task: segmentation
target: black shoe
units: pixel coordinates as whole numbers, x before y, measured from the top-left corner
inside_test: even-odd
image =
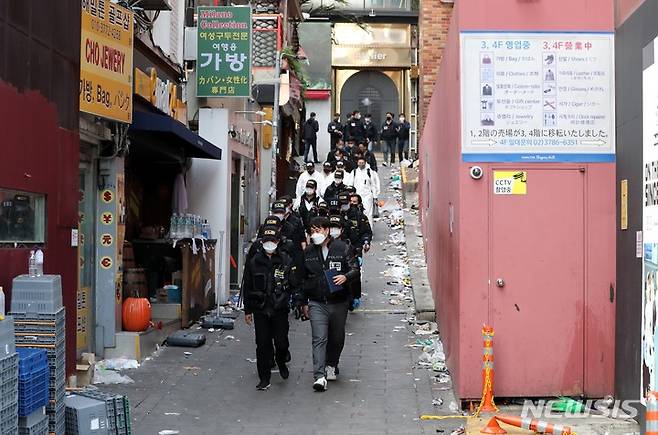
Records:
[[[285,363],[279,365],[279,371],[280,375],[284,380],[289,378],[290,372],[289,374],[289,370],[287,367]]]
[[[272,369],[276,368],[276,361],[274,360],[272,360],[271,367]]]
[[[261,380],[257,386],[256,385],[257,390],[259,390],[263,391],[268,389],[271,385],[270,381]]]
[[[288,351],[286,357],[285,363],[286,361],[286,363],[291,361],[291,355],[290,351]]]
[[[317,160],[313,163],[318,164],[323,163],[321,161]]]

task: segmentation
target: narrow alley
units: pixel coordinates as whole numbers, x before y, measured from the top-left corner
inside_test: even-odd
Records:
[[[399,171],[394,171],[395,180],[384,190],[382,214],[395,215],[392,230],[390,217],[376,221],[373,249],[365,256],[363,284],[363,306],[348,316],[346,344],[342,355],[338,380],[330,383],[327,392],[319,393],[313,391],[310,323],[296,320],[291,315],[290,330],[291,355],[290,378],[284,381],[274,371],[270,390],[257,392],[255,386],[258,381],[253,327],[246,327],[241,315],[233,331],[206,331],[207,344],[199,348],[166,347],[136,370],[121,372],[134,380],[134,384],[102,387],[129,396],[133,409],[133,432],[140,434],[157,434],[167,430],[177,431],[181,434],[338,434],[411,434],[434,433],[437,427],[456,428],[463,424],[459,419],[440,424],[419,420],[420,414],[456,414],[449,409],[457,406],[447,383],[437,383],[437,373],[418,363],[422,345],[417,344],[430,335],[417,335],[411,292],[395,291],[402,286],[389,285],[397,279],[387,272],[400,267],[401,260],[391,263],[391,258],[402,259],[405,248],[400,216],[398,201],[400,195]],[[424,257],[421,252],[409,252],[410,263]],[[382,180],[390,179],[392,171],[382,167]],[[433,406],[433,399],[440,399],[441,407]],[[404,219],[414,218],[406,208]]]

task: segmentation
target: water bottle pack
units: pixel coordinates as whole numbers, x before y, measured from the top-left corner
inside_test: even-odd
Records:
[[[170,228],[169,233],[171,239],[175,240],[187,238],[194,238],[211,239],[211,230],[210,225],[207,220],[202,219],[201,216],[186,213],[184,214],[173,213],[170,220]]]

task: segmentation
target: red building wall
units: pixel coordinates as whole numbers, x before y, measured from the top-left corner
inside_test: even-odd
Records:
[[[35,0],[0,1],[0,187],[46,194],[47,219],[44,272],[50,274],[60,274],[62,278],[64,304],[66,308],[66,322],[67,372],[73,372],[75,358],[77,267],[77,248],[71,248],[71,228],[77,228],[79,169],[78,95],[80,48],[80,0],[64,0],[55,2]],[[13,277],[27,272],[29,247],[0,249],[0,284],[9,295]],[[7,297],[7,310],[11,297]]]

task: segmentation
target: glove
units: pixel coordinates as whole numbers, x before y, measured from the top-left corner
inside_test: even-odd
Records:
[[[352,300],[352,304],[351,305],[353,310],[359,308],[361,304],[361,300],[360,298],[356,298]]]

